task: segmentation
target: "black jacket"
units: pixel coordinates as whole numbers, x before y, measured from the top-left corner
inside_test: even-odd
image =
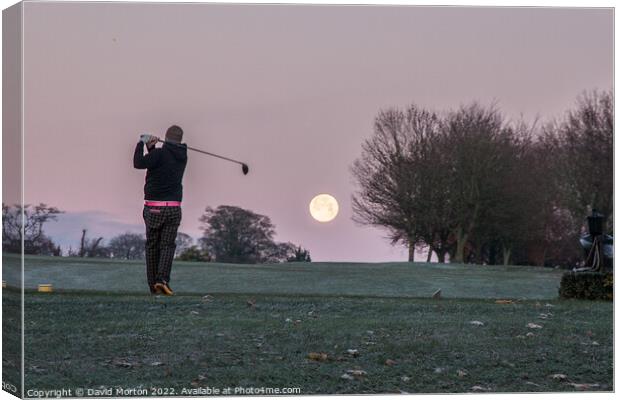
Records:
[[[183,188],[182,187],[182,180],[187,161],[187,147],[184,143],[178,145],[166,143],[160,148],[154,148],[144,155],[144,143],[140,141],[136,146],[133,162],[136,169],[147,169],[146,177],[144,186],[145,200],[170,201],[182,201]]]

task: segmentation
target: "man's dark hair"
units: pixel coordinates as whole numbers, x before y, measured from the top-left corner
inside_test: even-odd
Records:
[[[175,125],[171,125],[173,126],[169,127],[166,133],[166,141],[176,142],[177,143],[181,143],[183,135],[183,131],[180,126]]]

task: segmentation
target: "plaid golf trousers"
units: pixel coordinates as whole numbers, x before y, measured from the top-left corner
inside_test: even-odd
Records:
[[[172,264],[176,248],[176,239],[177,231],[181,221],[182,216],[181,207],[175,206],[158,207],[145,205],[143,211],[143,216],[146,227],[146,243],[145,247],[147,279],[149,287],[153,292],[153,285],[158,282],[169,283]]]

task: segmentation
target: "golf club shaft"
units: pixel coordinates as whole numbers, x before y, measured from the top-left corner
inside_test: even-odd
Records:
[[[202,150],[188,146],[186,147],[190,150],[191,150],[208,155],[225,160],[232,162],[237,163],[241,165],[245,165],[243,162],[239,161],[223,156],[212,153]],[[159,139],[158,141],[164,143],[166,143],[179,146],[179,144]]]

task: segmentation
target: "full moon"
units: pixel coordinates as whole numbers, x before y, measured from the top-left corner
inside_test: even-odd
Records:
[[[309,210],[312,217],[316,220],[320,222],[328,222],[332,220],[337,216],[339,209],[338,203],[336,199],[332,196],[328,194],[319,194],[312,199],[309,205]]]

